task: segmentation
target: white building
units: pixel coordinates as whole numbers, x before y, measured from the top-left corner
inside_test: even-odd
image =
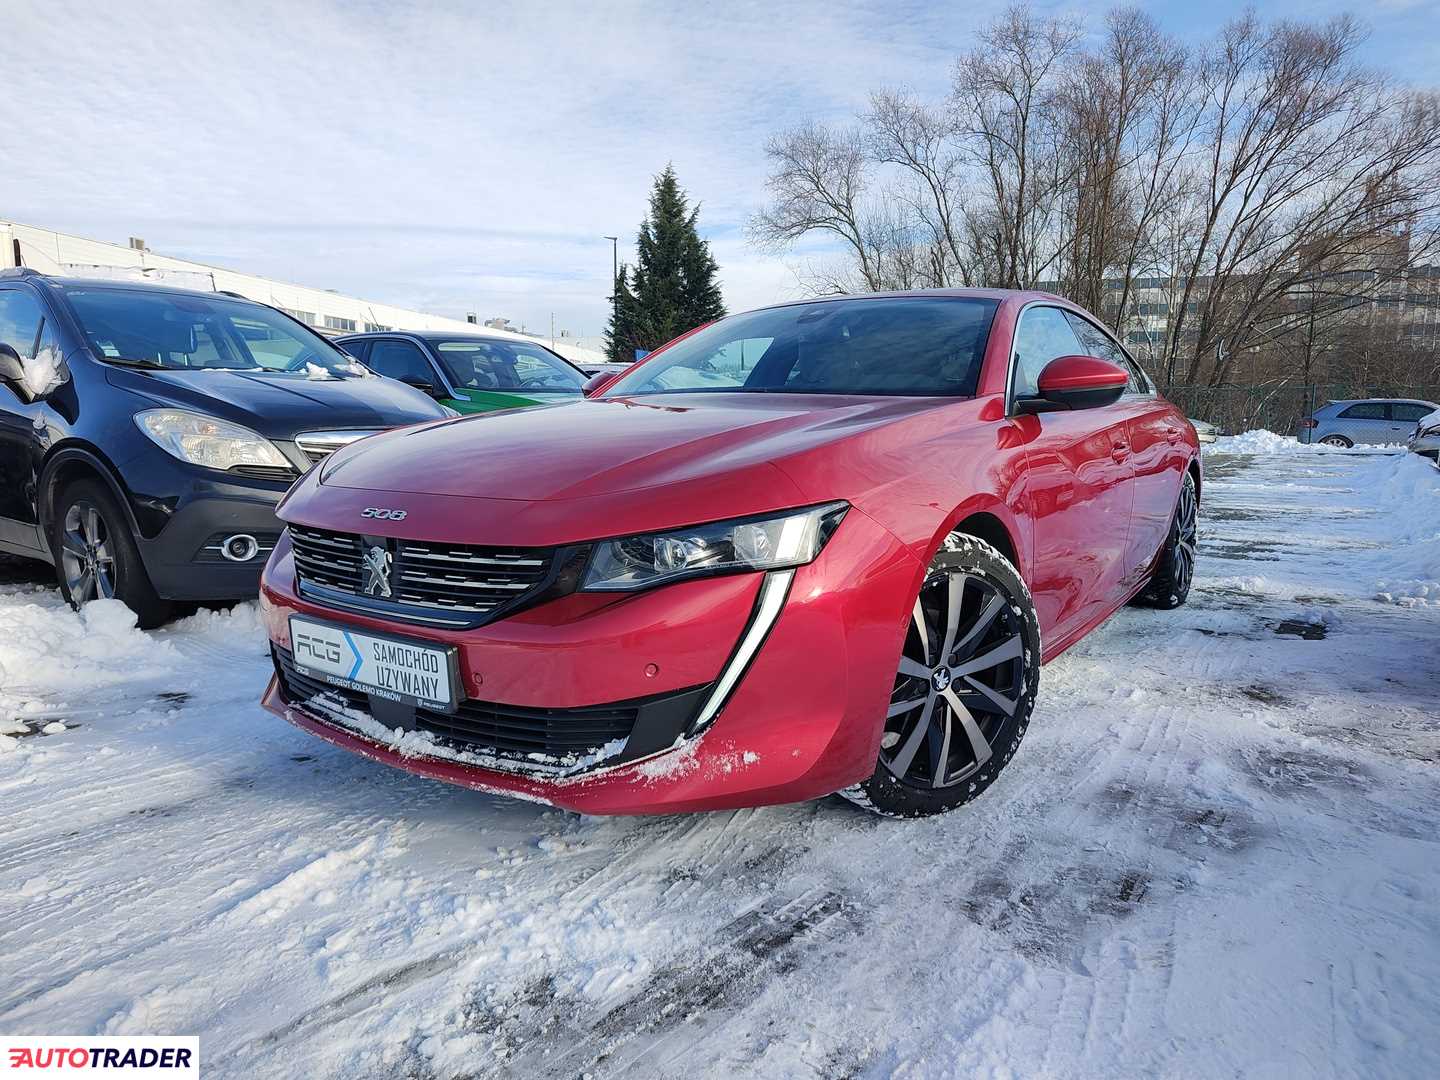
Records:
[[[557,338],[553,346],[547,338],[479,326],[472,323],[350,297],[326,290],[286,283],[150,252],[137,240],[127,246],[86,239],[0,219],[0,268],[26,266],[50,275],[141,280],[190,289],[232,292],[281,309],[327,335],[379,330],[476,332],[538,341],[579,365],[604,363],[604,354]]]

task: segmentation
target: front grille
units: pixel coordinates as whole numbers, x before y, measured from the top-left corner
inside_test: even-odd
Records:
[[[463,622],[479,622],[532,596],[544,586],[549,576],[553,553],[543,549],[495,548],[376,538],[293,525],[289,527],[301,589],[310,586],[350,595],[404,618],[408,607],[419,617],[426,612],[453,615]],[[370,545],[384,546],[392,555],[389,577],[390,597],[365,595],[364,552]]]
[[[563,768],[585,758],[595,765],[600,751],[618,740],[628,740],[642,709],[653,702],[653,698],[570,709],[547,709],[463,700],[452,714],[417,707],[414,716],[414,729],[431,733],[445,745],[502,759],[527,768]],[[369,695],[356,690],[336,687],[297,672],[290,651],[274,646],[273,654],[283,699],[345,727],[346,713],[370,715]],[[619,756],[620,750],[612,748],[603,760]]]
[[[344,430],[300,432],[294,438],[296,445],[312,464],[320,462],[339,449],[361,439],[377,433],[381,429],[348,429]]]
[[[237,465],[232,467],[227,471],[260,479],[289,483],[294,481],[299,474],[296,470],[287,466],[245,465]]]

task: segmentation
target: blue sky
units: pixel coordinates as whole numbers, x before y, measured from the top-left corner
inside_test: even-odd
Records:
[[[1001,4],[987,0],[969,4],[790,2],[720,4],[586,3],[209,3],[202,0],[98,3],[4,0],[0,31],[6,42],[6,120],[0,132],[0,216],[108,240],[142,235],[155,250],[448,314],[472,310],[548,329],[550,314],[576,333],[599,333],[607,312],[610,252],[604,233],[621,235],[623,259],[644,209],[650,178],[670,160],[702,211],[732,310],[796,294],[795,259],[764,255],[745,244],[743,224],[764,198],[764,139],[774,130],[808,119],[840,120],[862,109],[869,89],[896,85],[942,94],[953,58]],[[1417,85],[1440,85],[1440,1],[1380,0],[1357,12],[1372,28],[1365,58]],[[1149,5],[1172,34],[1203,41],[1244,5],[1222,1]],[[1324,17],[1347,9],[1345,4],[1284,2],[1264,5],[1266,16]],[[1098,27],[1106,4],[1036,4]]]

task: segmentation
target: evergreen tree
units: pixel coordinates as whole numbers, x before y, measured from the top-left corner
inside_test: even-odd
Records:
[[[699,206],[691,208],[670,165],[655,179],[646,219],[642,222],[637,238],[637,261],[633,270],[623,266],[615,284],[617,300],[605,341],[611,360],[632,361],[636,350],[650,350],[695,327],[723,316],[726,310],[717,280],[718,266],[697,229]]]
[[[636,346],[636,300],[629,283],[629,268],[621,263],[614,285],[614,301],[611,319],[605,333],[605,347],[607,358],[614,362],[630,363],[635,359]]]

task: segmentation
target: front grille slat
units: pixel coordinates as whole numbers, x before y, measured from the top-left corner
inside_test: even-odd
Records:
[[[415,728],[429,732],[446,745],[511,762],[520,768],[558,767],[595,754],[608,745],[628,739],[639,715],[642,700],[568,709],[550,709],[463,700],[451,714],[420,708],[415,710]],[[344,726],[346,711],[369,715],[369,696],[360,691],[336,687],[298,672],[289,651],[275,646],[274,659],[283,698]]]
[[[363,591],[367,575],[363,560],[367,541],[359,534],[342,533],[292,524],[290,534],[302,593],[307,585],[354,595],[361,606],[368,604],[380,612],[404,621],[410,608],[416,622],[426,622],[424,611],[445,613],[444,618],[475,626],[501,611],[511,609],[543,588],[549,577],[553,553],[549,550],[475,547],[398,539],[381,541],[392,554],[389,597],[374,598]]]

